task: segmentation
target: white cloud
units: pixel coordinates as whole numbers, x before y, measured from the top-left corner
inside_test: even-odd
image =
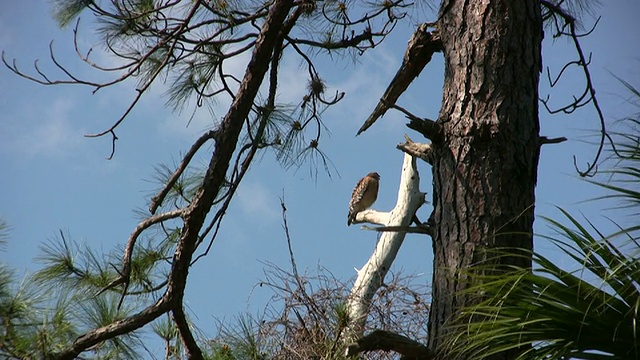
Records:
[[[307,93],[308,71],[299,64],[295,62],[296,58],[290,56],[285,58],[284,58],[280,66],[279,73],[278,100],[285,103],[290,103],[297,104],[301,102],[303,97]]]
[[[261,183],[250,181],[244,181],[240,186],[238,190],[237,197],[240,208],[244,213],[255,219],[261,219],[264,221],[269,222],[278,219],[279,207],[277,196],[269,191],[266,186]]]
[[[84,131],[73,126],[69,115],[74,106],[73,102],[68,99],[57,99],[48,107],[33,108],[25,112],[20,119],[2,125],[2,137],[1,146],[4,151],[25,156],[61,156],[76,148],[83,137]]]
[[[367,57],[362,59],[362,63],[351,71],[345,71],[341,80],[332,85],[336,90],[345,92],[345,97],[341,103],[335,107],[343,118],[341,121],[352,122],[359,126],[374,108],[389,82],[392,78],[400,63],[396,53],[389,52],[385,47],[381,47],[371,54],[367,53]]]

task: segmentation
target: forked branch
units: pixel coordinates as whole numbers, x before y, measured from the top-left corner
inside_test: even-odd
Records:
[[[409,137],[409,136],[405,134],[405,142],[397,145],[396,148],[414,157],[419,158],[431,165],[433,164],[433,151],[431,143],[426,144],[413,142]]]
[[[370,308],[371,301],[378,289],[382,286],[384,279],[392,264],[404,240],[406,233],[401,231],[399,232],[384,232],[377,243],[371,256],[365,265],[358,271],[358,275],[354,284],[347,302],[350,320],[346,335],[347,343],[361,336]],[[397,203],[393,210],[389,213],[388,220],[385,226],[409,226],[418,208],[425,203],[425,195],[419,189],[419,175],[415,158],[405,153],[403,163]]]
[[[541,4],[549,11],[544,17],[553,19],[555,27],[554,37],[566,36],[570,38],[573,43],[578,59],[570,62],[565,65],[553,80],[547,68],[548,81],[553,88],[558,82],[567,69],[571,66],[576,66],[580,67],[584,75],[585,81],[585,88],[583,92],[580,96],[574,97],[572,102],[559,108],[553,109],[549,106],[549,97],[540,100],[548,112],[552,114],[561,112],[567,114],[573,113],[576,110],[589,104],[593,105],[600,123],[600,137],[598,149],[592,162],[587,164],[587,170],[581,171],[578,167],[576,157],[573,157],[574,167],[581,177],[592,176],[597,172],[597,164],[602,153],[605,140],[609,140],[615,152],[616,150],[612,140],[606,130],[605,118],[596,96],[595,88],[593,84],[589,66],[591,59],[591,54],[588,60],[584,53],[580,42],[580,38],[589,34],[594,30],[597,25],[598,21],[596,21],[592,29],[583,34],[579,33],[576,28],[576,18],[563,9],[559,6],[547,0],[541,0]]]

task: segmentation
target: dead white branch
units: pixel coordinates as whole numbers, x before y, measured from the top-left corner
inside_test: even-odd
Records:
[[[383,232],[370,258],[358,274],[347,303],[350,319],[349,327],[345,339],[347,343],[361,336],[369,310],[371,302],[377,290],[383,285],[383,281],[395,258],[406,235],[402,230],[398,232]],[[425,202],[425,194],[419,191],[419,176],[415,158],[405,153],[396,205],[388,214],[372,210],[361,212],[356,216],[356,220],[370,222],[387,226],[407,227],[418,209]]]
[[[383,212],[375,210],[370,209],[357,213],[355,218],[353,222],[354,224],[359,223],[366,222],[375,224],[384,225],[388,223],[390,218],[391,212]]]
[[[419,158],[432,165],[433,159],[433,154],[432,145],[429,143],[417,143],[412,141],[409,136],[405,134],[405,142],[397,145],[396,148],[408,154]]]

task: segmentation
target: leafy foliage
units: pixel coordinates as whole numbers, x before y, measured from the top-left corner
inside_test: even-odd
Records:
[[[62,237],[59,243],[53,242],[42,248],[43,254],[40,259],[48,265],[39,272],[20,281],[7,267],[0,263],[0,357],[9,359],[48,358],[71,342],[84,331],[113,322],[130,314],[131,308],[117,309],[117,297],[110,293],[96,296],[89,289],[105,277],[98,275],[105,265],[93,252],[85,252],[80,260],[76,259],[78,253],[75,246]],[[134,359],[141,358],[139,353],[141,342],[136,332],[132,332],[122,337],[111,339],[92,349],[93,355],[85,358],[111,358]]]

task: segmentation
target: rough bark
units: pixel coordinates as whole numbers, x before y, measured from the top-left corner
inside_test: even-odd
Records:
[[[432,311],[429,320],[429,348],[437,349],[448,332],[445,323],[457,315],[459,308],[478,298],[458,294],[469,285],[465,275],[473,265],[485,262],[490,255],[485,251],[501,247],[517,247],[532,249],[532,232],[534,217],[534,192],[539,154],[538,84],[541,61],[542,24],[539,1],[503,0],[452,0],[443,2],[438,24],[445,55],[445,77],[442,106],[438,120],[443,136],[433,147],[434,210],[432,215],[434,262]],[[531,262],[527,257],[505,257],[499,262],[530,266]],[[505,353],[496,358],[505,359],[513,356]]]

